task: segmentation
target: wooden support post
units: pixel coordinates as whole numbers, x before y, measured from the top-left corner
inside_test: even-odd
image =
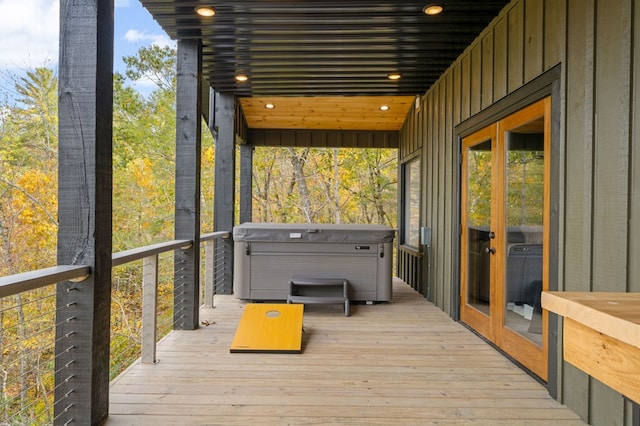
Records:
[[[252,220],[252,168],[254,145],[244,144],[240,146],[240,223],[251,222]]]
[[[235,109],[235,97],[230,94],[215,93],[215,123],[217,130],[215,158],[214,207],[214,231],[231,231],[234,224],[235,186],[235,129],[234,125]],[[232,238],[217,240],[216,251],[224,250],[225,261],[216,271],[217,282],[222,284],[217,286],[216,291],[222,294],[232,294],[233,266],[233,243]]]
[[[142,302],[142,338],[141,361],[144,364],[152,364],[156,363],[157,316],[157,307],[158,265],[158,254],[143,259],[143,280],[142,285],[143,289]]]
[[[61,265],[89,265],[92,275],[82,283],[63,282],[58,285],[57,294],[54,424],[98,424],[108,415],[112,249],[112,170],[113,60],[114,5],[112,0],[78,0],[60,2],[59,108],[58,231],[57,262]]]
[[[200,224],[201,156],[201,44],[200,40],[179,40],[177,55],[176,141],[175,226],[175,238],[193,240],[193,246],[175,251],[174,288],[174,329],[194,329],[198,327],[199,317]]]

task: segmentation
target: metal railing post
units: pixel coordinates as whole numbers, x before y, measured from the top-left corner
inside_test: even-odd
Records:
[[[158,254],[143,258],[143,280],[142,321],[142,337],[141,360],[142,364],[153,364],[157,362],[156,357],[157,317],[157,302],[158,294],[157,290],[158,284]]]
[[[215,286],[215,239],[205,241],[205,261],[204,284],[204,299],[201,304],[206,307],[213,307],[214,302]]]

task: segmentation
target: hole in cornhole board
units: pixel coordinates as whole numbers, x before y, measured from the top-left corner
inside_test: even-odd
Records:
[[[230,348],[230,353],[302,353],[302,328],[304,305],[300,304],[278,304],[254,303],[246,305]]]

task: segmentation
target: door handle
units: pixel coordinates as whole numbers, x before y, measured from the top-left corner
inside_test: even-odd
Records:
[[[490,248],[485,248],[485,253],[487,254],[491,253],[489,254],[495,254],[496,252],[496,251],[495,247],[488,247]]]

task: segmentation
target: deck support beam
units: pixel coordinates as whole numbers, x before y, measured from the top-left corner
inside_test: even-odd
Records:
[[[99,424],[109,413],[109,391],[110,317],[112,254],[112,153],[114,0],[78,0],[60,2],[59,104],[58,232],[57,261],[59,265],[89,265],[92,273],[83,283],[61,282],[57,288],[57,298],[54,424]]]
[[[201,181],[201,104],[201,54],[202,46],[200,40],[179,40],[177,51],[176,135],[176,171],[175,194],[175,238],[193,240],[193,245],[175,251],[174,288],[174,329],[186,330],[197,329],[199,322],[200,221],[201,209],[200,203]]]
[[[232,231],[234,224],[235,194],[235,95],[215,92],[215,125],[217,132],[215,147],[214,209],[214,232],[221,231]],[[216,251],[224,250],[225,260],[216,271],[216,293],[223,294],[232,294],[233,246],[233,238],[229,238],[216,241]]]

